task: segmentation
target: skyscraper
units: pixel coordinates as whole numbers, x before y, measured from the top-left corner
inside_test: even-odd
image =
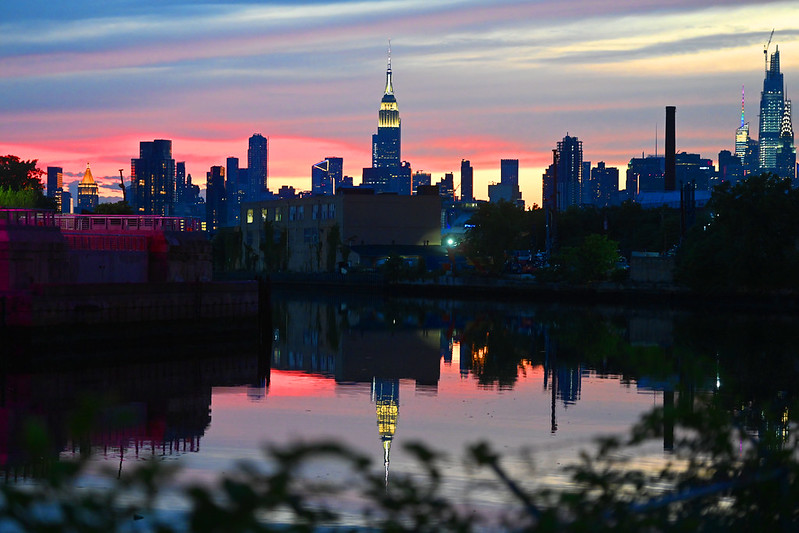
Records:
[[[333,195],[340,186],[343,178],[343,158],[337,157],[328,157],[321,161],[313,165],[311,169],[312,193],[320,195]]]
[[[225,225],[227,216],[226,209],[225,174],[225,168],[221,166],[212,166],[207,174],[206,193],[206,231],[213,232],[217,230],[222,226]]]
[[[745,107],[745,95],[744,88],[742,85],[741,116],[740,127],[736,130],[735,141],[735,148],[734,155],[738,157],[743,165],[745,159],[750,137],[749,134],[749,124],[745,122],[745,117],[744,113]]]
[[[172,157],[172,140],[155,140],[151,142],[141,141],[139,159],[131,159],[131,204],[137,214],[166,216],[172,214],[176,197],[176,166],[175,161]]]
[[[780,71],[779,47],[771,56],[769,67],[766,71],[760,105],[759,142],[759,163],[761,171],[776,172],[777,163],[776,158],[777,149],[781,146],[781,128],[785,111],[784,84],[783,75]]]
[[[262,198],[268,190],[268,140],[258,132],[249,138],[248,161],[248,187],[247,196],[250,201],[255,201]]]
[[[47,196],[55,199],[57,207],[57,212],[61,212],[61,196],[63,189],[63,171],[62,167],[47,167]]]
[[[500,164],[500,180],[502,184],[514,185],[518,186],[519,166],[519,159],[501,159]]]
[[[372,167],[374,171],[364,174],[367,184],[375,188],[379,192],[399,192],[403,194],[410,194],[410,186],[407,192],[400,191],[400,186],[396,183],[400,174],[401,162],[401,123],[396,99],[394,95],[391,62],[390,47],[389,50],[384,95],[381,101],[379,112],[377,133],[372,136]]]
[[[461,175],[460,179],[461,199],[462,202],[474,202],[473,187],[473,168],[471,165],[469,160],[462,160],[461,165]]]
[[[500,184],[489,184],[488,188],[489,198],[489,202],[497,202],[502,200],[513,203],[520,207],[524,208],[524,202],[522,201],[518,183],[519,169],[519,163],[518,159],[501,159],[500,164]]]
[[[99,202],[98,187],[94,179],[88,163],[87,164],[87,168],[81,180],[78,185],[78,193],[77,197],[78,201],[76,212],[80,213],[84,211],[93,212],[96,208]]]
[[[783,118],[781,123],[780,142],[776,152],[776,172],[779,176],[791,179],[796,187],[796,152],[794,142],[794,133],[792,125],[791,108],[791,101],[787,98],[785,102]]]
[[[557,209],[561,211],[572,205],[580,205],[581,199],[581,191],[583,164],[582,142],[576,137],[567,135],[557,143],[558,159],[557,180]]]

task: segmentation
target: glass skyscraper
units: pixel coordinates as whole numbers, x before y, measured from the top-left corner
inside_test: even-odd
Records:
[[[759,165],[761,171],[777,172],[777,150],[782,144],[780,137],[785,107],[783,75],[780,71],[780,59],[778,46],[776,50],[771,56],[770,63],[765,75],[760,105],[759,140]]]

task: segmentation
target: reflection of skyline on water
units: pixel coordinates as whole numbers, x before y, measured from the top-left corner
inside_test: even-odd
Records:
[[[36,421],[48,434],[50,456],[45,462],[55,460],[62,454],[73,455],[82,453],[91,448],[93,454],[104,458],[135,459],[154,456],[178,456],[199,451],[201,439],[211,422],[212,387],[253,384],[249,387],[256,396],[263,396],[266,377],[254,343],[249,353],[218,355],[225,351],[209,345],[204,353],[195,353],[193,357],[169,358],[162,346],[149,346],[154,354],[96,360],[89,364],[82,364],[74,359],[34,359],[31,363],[4,364],[0,386],[0,464],[6,476],[29,475],[35,471],[38,459],[31,458],[24,443],[24,429],[31,420]],[[92,428],[86,433],[79,429],[84,426]]]
[[[341,397],[369,418],[356,426],[336,426],[334,434],[368,432],[357,441],[375,451],[377,441],[387,474],[390,457],[402,457],[394,440],[449,439],[438,433],[454,430],[458,440],[474,433],[474,425],[493,428],[494,407],[502,397],[520,401],[498,431],[513,430],[529,439],[540,428],[546,436],[574,435],[575,420],[590,420],[599,432],[617,421],[612,411],[599,411],[597,393],[618,381],[618,390],[643,393],[653,399],[634,400],[642,404],[658,404],[667,415],[671,407],[689,406],[701,396],[726,392],[723,399],[754,435],[786,434],[786,406],[795,398],[795,330],[792,319],[774,323],[766,317],[712,317],[661,310],[273,295],[272,323],[260,336],[253,326],[242,341],[241,329],[218,328],[211,343],[180,335],[175,341],[192,347],[173,357],[170,349],[152,353],[146,345],[121,358],[95,357],[90,364],[73,366],[61,363],[6,369],[0,386],[0,458],[9,473],[30,463],[16,435],[29,415],[41,419],[53,436],[52,457],[91,445],[96,453],[109,457],[176,456],[203,451],[209,428],[215,424],[210,411],[214,386],[241,392],[255,410],[272,411],[275,400],[270,401],[269,368],[327,383],[334,396],[316,394],[312,386],[296,382],[294,395],[305,405],[281,424],[301,420],[316,408],[315,400],[334,413]],[[91,391],[100,423],[91,434],[80,438],[70,433],[66,420],[80,410],[80,397]],[[664,449],[674,442],[668,416],[664,417]],[[256,338],[272,339],[271,347],[258,347]],[[343,416],[348,424],[357,424],[350,411]],[[589,412],[601,415],[596,420],[583,418]],[[294,407],[280,403],[283,414]],[[264,431],[274,431],[275,425],[263,425]]]

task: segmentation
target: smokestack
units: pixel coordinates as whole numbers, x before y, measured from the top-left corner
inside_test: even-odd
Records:
[[[676,190],[676,151],[675,124],[676,106],[666,106],[665,164],[664,187],[665,191],[672,191]]]

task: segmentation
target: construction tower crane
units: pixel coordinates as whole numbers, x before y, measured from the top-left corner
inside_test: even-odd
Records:
[[[773,28],[767,43],[764,47],[764,52],[765,70],[768,71],[768,49],[772,40],[774,34],[774,30]]]
[[[120,179],[119,187],[122,189],[123,195],[123,201],[127,203],[126,194],[126,186],[125,188],[123,173],[124,169],[119,169]]]

